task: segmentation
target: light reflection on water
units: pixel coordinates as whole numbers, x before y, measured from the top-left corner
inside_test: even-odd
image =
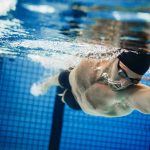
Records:
[[[117,3],[107,2],[91,3],[93,2],[82,3],[84,2],[64,3],[59,2],[55,3],[46,2],[46,1],[36,4],[28,3],[24,0],[23,2],[18,2],[18,4],[15,11],[8,13],[8,15],[0,18],[0,44],[1,48],[0,53],[1,55],[8,54],[11,56],[24,56],[32,55],[47,56],[53,58],[57,55],[62,55],[59,57],[68,56],[68,60],[71,55],[77,58],[92,57],[98,58],[102,58],[101,53],[105,52],[111,55],[107,55],[108,58],[112,58],[112,54],[108,53],[111,51],[113,53],[118,51],[118,48],[124,48],[136,50],[141,49],[149,49],[149,38],[150,14],[148,11],[149,5],[145,6],[143,2],[135,3],[134,1],[129,4],[129,2],[124,3],[120,0],[117,7]],[[107,57],[103,57],[104,59]]]
[[[1,0],[0,3],[0,7],[1,5],[0,10],[0,16],[4,16],[7,15],[8,12],[12,10],[15,10],[16,8],[17,0],[6,0],[8,1],[4,0]]]

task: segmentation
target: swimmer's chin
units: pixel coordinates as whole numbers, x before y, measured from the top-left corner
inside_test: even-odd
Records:
[[[43,85],[39,84],[34,83],[31,87],[30,92],[33,96],[40,96],[46,94],[47,90],[47,88],[42,86]]]

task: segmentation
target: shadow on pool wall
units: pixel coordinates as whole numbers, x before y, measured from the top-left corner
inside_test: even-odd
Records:
[[[56,94],[60,89],[55,87],[51,88],[47,94],[43,96],[35,97],[30,94],[30,88],[32,84],[43,76],[44,68],[40,65],[25,58],[24,58],[18,56],[13,58],[7,57],[0,57],[0,149],[9,150],[23,150],[27,149],[38,150],[58,150],[119,150],[123,149],[130,150],[149,150],[150,142],[149,144],[150,134],[150,117],[135,111],[128,116],[110,119],[103,117],[98,117],[90,116],[81,112],[75,111],[64,105]],[[61,26],[60,31],[63,35],[79,40],[83,38],[85,40],[90,37],[91,42],[101,43],[126,48],[146,48],[149,40],[148,34],[142,29],[144,28],[149,29],[149,23],[136,23],[120,22],[112,20],[100,19],[96,18],[92,23],[87,24],[83,27],[82,19],[88,17],[88,14],[82,11],[83,4],[79,2],[70,5],[70,11],[60,13],[63,17],[61,21],[64,21],[69,26]],[[20,13],[24,13],[25,10],[21,11],[21,4],[27,2],[40,4],[48,1],[44,0],[39,1],[35,0],[20,0],[18,5],[20,8],[18,8]],[[29,14],[25,14],[26,19],[22,17],[14,13],[18,17],[23,18],[24,22],[28,18],[29,22],[34,21],[27,17]],[[129,26],[132,31],[132,28],[135,32],[126,31],[126,26]],[[71,3],[74,1],[68,0],[61,1],[60,0],[58,2]],[[133,40],[126,40],[126,36],[131,36]],[[54,74],[53,69],[49,69],[50,75]],[[24,23],[25,28],[32,27],[28,24]],[[66,20],[69,15],[71,16],[72,20]],[[99,34],[104,35],[99,38]],[[81,33],[82,27],[83,28],[82,35]],[[136,41],[140,38],[140,42]],[[49,1],[48,2],[56,2],[56,1]],[[72,7],[76,5],[75,9]],[[80,16],[80,12],[83,14]],[[84,28],[88,28],[85,31]]]

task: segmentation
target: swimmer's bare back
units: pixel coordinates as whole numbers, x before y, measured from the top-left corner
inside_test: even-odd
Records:
[[[140,84],[139,85],[135,85],[126,89],[122,91],[113,91],[109,86],[102,83],[97,80],[98,75],[100,74],[98,69],[96,68],[100,68],[111,67],[111,64],[107,65],[109,63],[107,62],[103,62],[95,60],[88,59],[84,59],[80,64],[71,71],[69,79],[72,89],[72,91],[76,98],[80,106],[83,110],[85,112],[92,115],[100,116],[113,117],[124,116],[129,114],[135,109],[143,113],[148,114],[150,113],[150,87],[145,86]]]

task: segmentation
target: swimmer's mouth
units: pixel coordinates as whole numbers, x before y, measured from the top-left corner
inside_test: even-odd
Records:
[[[118,91],[119,90],[123,90],[128,87],[132,85],[134,84],[130,82],[126,83],[124,79],[124,82],[118,81],[113,81],[109,79],[108,80],[108,86],[112,88],[114,90]]]
[[[134,85],[130,82],[126,83],[126,80],[122,81],[114,81],[109,78],[108,79],[108,74],[107,73],[103,73],[101,77],[100,77],[98,81],[102,83],[107,84],[111,89],[116,91],[125,89],[126,88],[131,85]]]

